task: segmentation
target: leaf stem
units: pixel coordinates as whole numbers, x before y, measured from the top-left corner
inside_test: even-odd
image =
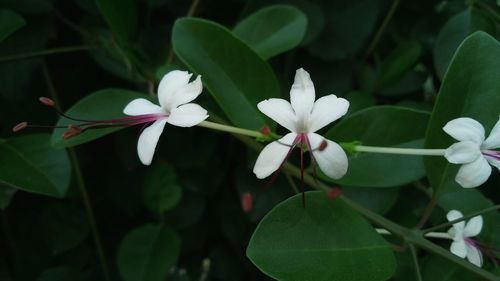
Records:
[[[53,55],[54,54],[68,53],[72,52],[85,51],[96,47],[92,46],[83,45],[81,46],[72,46],[56,48],[31,52],[26,53],[0,57],[0,63],[3,62],[7,62],[11,61],[28,59],[41,56]]]
[[[411,244],[409,245],[412,257],[413,262],[415,269],[416,274],[416,278],[418,281],[422,281],[422,275],[421,277],[420,267],[418,261],[418,259],[415,247],[413,244]]]
[[[362,152],[375,153],[392,154],[415,155],[440,156],[443,156],[445,152],[445,149],[425,149],[403,148],[385,147],[367,146],[358,145],[354,147],[354,151]]]
[[[462,217],[458,219],[454,220],[431,227],[423,230],[422,232],[425,233],[440,229],[447,227],[451,227],[453,224],[470,219],[470,218],[484,214],[492,211],[499,210],[500,208],[500,204],[493,206],[486,209],[469,214]]]
[[[258,131],[250,130],[231,126],[213,122],[207,121],[202,121],[202,122],[198,124],[198,126],[207,128],[220,131],[243,135],[256,138],[267,138],[267,136]]]

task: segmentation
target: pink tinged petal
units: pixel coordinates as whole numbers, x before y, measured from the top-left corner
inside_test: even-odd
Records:
[[[256,161],[253,171],[257,177],[257,178],[262,179],[267,177],[276,171],[282,164],[291,148],[297,135],[296,133],[288,133],[284,137],[265,146],[259,155]]]
[[[160,136],[163,131],[165,125],[168,120],[164,119],[162,120],[158,120],[148,127],[144,129],[139,138],[138,143],[137,149],[139,158],[144,165],[150,165]]]
[[[453,254],[462,258],[465,258],[467,255],[467,246],[464,240],[462,239],[457,241],[452,242],[451,247],[450,245],[450,250]]]
[[[482,147],[485,149],[491,149],[500,148],[500,118],[495,125],[490,133],[490,134],[483,143]]]
[[[311,112],[314,105],[315,97],[315,91],[313,83],[308,72],[301,68],[296,71],[294,83],[291,88],[290,95],[290,99],[292,107],[297,115],[298,119],[304,119],[308,117]]]
[[[181,127],[191,127],[196,125],[208,118],[207,111],[199,105],[192,103],[188,103],[190,104],[185,104],[171,110],[169,118],[168,116],[167,122],[173,125]]]
[[[481,231],[483,224],[483,220],[482,216],[477,216],[472,218],[466,223],[463,234],[467,237],[473,237],[479,234]]]
[[[172,110],[171,104],[177,91],[183,88],[188,84],[190,79],[192,75],[186,71],[173,70],[167,73],[161,80],[158,87],[158,97],[160,105],[164,108],[168,110]]]
[[[475,160],[481,156],[480,146],[477,143],[469,141],[461,141],[450,146],[445,152],[445,158],[451,163],[456,164],[460,164],[469,163]]]
[[[135,99],[131,101],[131,102],[127,104],[123,111],[124,114],[134,116],[148,114],[159,114],[163,115],[167,113],[159,106],[145,99],[141,98],[137,99]]]
[[[468,244],[466,244],[467,250],[467,260],[473,264],[479,267],[483,266],[482,265],[483,260],[482,257],[482,253],[477,248],[472,245]]]
[[[308,132],[314,132],[333,122],[341,117],[346,114],[349,106],[349,102],[342,98],[338,98],[334,95],[330,95],[319,98],[315,103],[309,118]]]
[[[295,125],[296,118],[295,114],[292,108],[290,103],[283,99],[273,98],[266,100],[262,101],[257,104],[258,109],[267,116],[276,122],[290,131],[297,132],[296,123]]]
[[[336,143],[332,141],[326,139],[319,135],[315,133],[308,133],[307,136],[311,145],[313,155],[314,159],[323,173],[324,173],[329,177],[334,179],[338,179],[342,177],[346,174],[348,166],[348,161],[347,156],[344,150]],[[326,148],[325,146],[323,150],[318,149],[323,141],[327,142]]]
[[[455,238],[458,234],[462,240],[463,237],[461,237],[465,226],[465,222],[463,221],[453,224],[453,233],[448,232],[455,240]],[[463,215],[460,211],[454,210],[452,210],[448,212],[446,216],[448,221],[451,221],[459,219],[463,217]]]
[[[474,161],[467,164],[463,164],[456,175],[455,179],[462,187],[467,188],[471,188],[476,187],[486,182],[489,177],[491,173],[492,169],[484,157],[479,157]]]
[[[459,141],[471,141],[480,144],[484,141],[485,135],[484,127],[480,123],[475,120],[471,118],[462,117],[449,121],[443,128],[444,131],[455,139]]]

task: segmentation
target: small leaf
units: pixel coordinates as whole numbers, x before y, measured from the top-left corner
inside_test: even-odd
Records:
[[[136,0],[95,0],[99,10],[103,16],[117,40],[121,43],[129,42],[134,36],[137,28],[137,15]]]
[[[302,207],[300,194],[293,197],[277,205],[258,225],[249,243],[247,255],[258,268],[268,275],[279,280],[313,280],[317,281],[326,280],[331,281],[386,280],[395,272],[395,259],[389,244],[374,231],[373,227],[341,200],[327,200],[324,192],[306,192],[306,208]]]
[[[105,89],[93,93],[82,99],[65,112],[66,115],[79,119],[94,120],[114,119],[124,117],[123,110],[128,103],[137,98],[147,98],[145,95],[137,92],[119,89]],[[96,139],[124,128],[122,127],[114,127],[110,128],[105,128],[86,131],[67,140],[62,139],[62,134],[66,129],[63,128],[55,129],[52,135],[51,142],[56,147],[69,147],[85,143]],[[69,120],[61,116],[56,126],[61,126],[65,127],[70,124],[74,124],[78,121]]]
[[[177,234],[169,226],[147,224],[132,230],[124,238],[119,248],[117,260],[119,272],[125,281],[164,281],[168,275],[170,270],[176,263],[180,253],[181,241]]]
[[[165,212],[171,209],[177,205],[181,199],[182,193],[182,188],[178,182],[177,177],[173,169],[164,162],[157,162],[147,173],[144,185],[144,193],[143,195],[144,201],[149,210],[156,214],[161,216]]]
[[[202,75],[202,81],[231,122],[240,127],[257,130],[263,127],[267,121],[257,109],[257,103],[265,99],[279,96],[279,86],[276,78],[270,66],[265,62],[252,50],[232,35],[230,31],[216,23],[205,20],[193,18],[183,18],[177,20],[174,25],[172,35],[172,41],[175,52],[184,63],[194,72]]]
[[[2,41],[14,32],[25,25],[26,23],[23,17],[12,10],[0,9],[0,42]]]
[[[305,34],[307,23],[306,15],[298,9],[287,5],[274,5],[262,9],[252,14],[237,24],[233,30],[234,34],[249,46],[264,59],[268,59],[274,56],[287,51],[299,45]]]

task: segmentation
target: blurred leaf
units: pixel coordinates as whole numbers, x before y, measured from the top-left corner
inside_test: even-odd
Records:
[[[6,38],[11,34],[26,24],[24,18],[20,15],[13,11],[4,9],[0,9],[0,42],[4,40]]]
[[[395,84],[389,87],[380,90],[378,93],[383,96],[398,96],[407,94],[421,90],[425,82],[427,77],[425,72],[419,72],[411,70],[405,73],[401,78],[397,80]]]
[[[422,53],[422,46],[418,42],[414,41],[405,41],[398,44],[396,48],[385,58],[380,66],[380,72],[378,82],[378,87],[385,88],[393,85],[400,81],[409,70],[416,64]]]
[[[477,280],[477,277],[473,274],[453,263],[438,256],[430,256],[425,262],[422,267],[422,279],[425,280],[453,281],[464,281]]]
[[[299,194],[277,205],[258,225],[249,243],[247,250],[247,255],[258,268],[273,278],[280,280],[342,280],[374,280],[386,280],[395,272],[395,259],[389,244],[375,232],[371,225],[341,200],[327,200],[324,192],[306,192],[306,209],[301,206],[301,195]]]
[[[172,37],[173,48],[181,60],[194,72],[201,75],[205,86],[210,92],[231,121],[237,126],[249,129],[260,129],[267,123],[256,107],[257,103],[265,99],[279,96],[279,88],[278,83],[270,66],[255,53],[239,40],[232,35],[227,29],[213,22],[194,18],[183,18],[176,21],[173,28]]]
[[[487,132],[498,120],[498,106],[500,102],[500,59],[500,45],[497,40],[483,32],[476,32],[467,38],[458,49],[445,76],[434,107],[426,137],[425,148],[446,148],[456,141],[442,130],[443,126],[451,120],[460,117],[469,117],[475,119],[485,127]],[[459,165],[449,164],[444,157],[426,157],[425,166],[429,180],[436,193],[459,185],[454,181]]]
[[[14,188],[7,185],[4,185],[0,184],[0,209],[5,210],[9,205],[13,197],[18,190],[17,188]]]
[[[485,31],[491,34],[496,34],[497,27],[495,22],[476,8],[470,8],[451,18],[442,28],[436,40],[434,48],[434,64],[438,77],[442,80],[455,52],[464,39],[469,35],[476,31],[481,30]]]
[[[206,203],[205,199],[201,196],[193,192],[187,190],[183,190],[183,195],[179,204],[165,215],[166,221],[173,227],[177,229],[183,229],[196,223],[200,220],[206,210]]]
[[[167,277],[170,270],[176,263],[180,252],[181,241],[177,234],[169,227],[165,225],[156,225],[148,224],[134,229],[127,234],[120,245],[118,252],[117,260],[119,272],[125,281],[163,281]]]
[[[354,91],[347,93],[344,98],[349,101],[349,106],[348,113],[345,115],[348,116],[363,109],[373,106],[377,103],[375,97],[367,93],[360,91]]]
[[[385,214],[393,207],[397,200],[400,192],[400,188],[390,188],[378,189],[370,188],[370,189],[359,187],[344,187],[342,190],[342,194],[347,196],[350,199],[354,201],[371,210],[380,214]]]
[[[150,211],[158,215],[162,216],[164,212],[169,210],[176,206],[181,199],[182,193],[182,189],[178,182],[175,172],[170,166],[163,162],[157,162],[152,168],[148,170],[145,178],[143,198],[146,205]]]
[[[335,142],[347,142],[360,141],[363,145],[372,146],[407,147],[417,148],[421,147],[429,118],[429,113],[395,106],[377,106],[362,110],[343,119],[324,135]],[[371,153],[360,153],[356,156],[351,156],[349,160],[349,168],[345,176],[335,182],[343,185],[365,187],[392,187],[415,181],[425,175],[421,156],[394,155]]]
[[[21,0],[23,1],[17,0],[0,0],[0,7],[4,7],[10,9],[17,11],[15,12],[30,14],[38,14],[50,12],[52,9],[52,0]]]
[[[63,150],[56,150],[50,146],[48,134],[35,134],[13,138],[0,145],[0,182],[8,186],[29,192],[58,197],[63,197],[66,193],[69,186],[71,171],[71,167],[67,153]]]
[[[78,119],[95,120],[113,119],[125,117],[123,110],[128,103],[137,98],[148,98],[143,94],[127,90],[119,89],[104,89],[90,94],[79,101],[64,113],[67,115]],[[86,131],[65,141],[62,137],[62,133],[67,129],[63,128],[55,129],[52,135],[51,141],[53,146],[61,148],[73,146],[85,143],[96,139],[124,128],[125,127],[112,127]],[[70,124],[77,124],[76,121],[71,120],[61,117],[55,126],[61,126],[65,127]]]
[[[123,43],[128,42],[133,39],[137,29],[137,15],[136,0],[95,0],[99,10],[103,16],[112,31],[118,42]]]
[[[307,23],[306,15],[298,9],[287,5],[274,5],[262,9],[254,13],[238,23],[233,29],[233,33],[250,47],[264,59],[268,59],[274,56],[292,49],[300,44],[305,34]]]

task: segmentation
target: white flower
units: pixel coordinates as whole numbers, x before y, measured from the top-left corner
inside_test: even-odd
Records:
[[[458,118],[448,122],[442,129],[459,142],[452,145],[445,151],[445,157],[451,163],[458,164],[462,164],[455,179],[462,187],[467,188],[477,187],[487,181],[491,173],[492,169],[490,165],[494,166],[500,170],[500,151],[494,150],[500,147],[500,119],[496,124],[492,130],[488,138],[485,139],[485,131],[482,125],[474,119],[468,118]]]
[[[452,237],[453,241],[450,248],[450,251],[457,256],[463,258],[467,257],[468,261],[481,268],[482,262],[482,254],[476,245],[476,242],[470,238],[476,236],[480,233],[483,224],[483,220],[482,216],[477,216],[472,218],[466,223],[463,221],[453,224],[452,228],[449,229],[448,234]],[[452,221],[463,217],[462,213],[456,210],[452,210],[448,212],[447,217],[448,221]]]
[[[197,125],[208,117],[207,111],[197,104],[191,103],[202,91],[201,77],[199,75],[194,81],[189,82],[192,75],[186,71],[180,71],[176,70],[168,73],[161,80],[158,87],[158,98],[160,106],[156,105],[145,99],[141,98],[133,100],[127,105],[123,111],[127,115],[134,116],[133,120],[138,124],[146,123],[149,126],[142,131],[139,138],[137,148],[138,156],[143,164],[148,165],[151,163],[159,138],[167,122],[173,125],[183,127],[189,127]]]
[[[322,97],[315,101],[315,89],[309,75],[303,68],[296,70],[295,80],[290,92],[291,103],[283,99],[274,98],[262,101],[258,105],[259,110],[282,126],[291,131],[282,138],[267,145],[262,151],[258,157],[253,170],[258,178],[265,178],[280,168],[295,145],[300,144],[301,149],[306,146],[312,155],[313,159],[327,176],[337,179],[345,175],[348,165],[347,155],[337,143],[326,139],[314,132],[320,129],[341,117],[347,112],[350,103],[342,98],[338,98],[334,95],[329,95]]]

